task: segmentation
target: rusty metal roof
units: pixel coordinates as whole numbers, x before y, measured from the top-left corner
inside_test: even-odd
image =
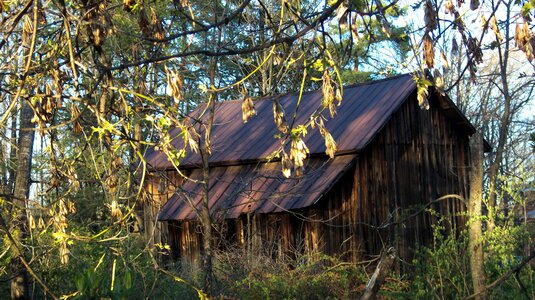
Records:
[[[215,219],[236,218],[242,214],[251,212],[262,213],[270,213],[302,208],[315,204],[352,165],[355,155],[342,155],[329,160],[322,158],[315,158],[307,160],[303,176],[287,178],[283,177],[281,170],[281,164],[276,162],[215,167],[210,169],[209,196],[209,209]],[[195,219],[201,206],[203,191],[202,185],[191,181],[186,181],[177,190],[161,210],[158,217],[160,221],[175,220],[188,220]],[[193,180],[202,180],[202,169],[194,169],[188,177]]]
[[[345,87],[342,101],[334,118],[331,118],[328,112],[323,113],[326,119],[325,125],[337,143],[337,154],[348,153],[354,153],[366,146],[386,123],[397,109],[416,89],[414,80],[411,75],[402,75],[396,77]],[[212,166],[238,164],[257,161],[267,157],[280,146],[280,141],[274,136],[280,133],[273,120],[273,97],[254,101],[257,115],[244,124],[242,120],[241,101],[227,101],[216,104],[211,144],[213,148],[209,161]],[[314,112],[321,107],[322,91],[316,91],[304,94],[296,115],[295,125],[305,123]],[[165,155],[160,151],[149,150],[145,158],[151,170],[163,170],[174,168]],[[304,140],[310,151],[311,155],[323,153],[325,149],[324,141],[317,128],[310,131]],[[296,108],[298,94],[288,94],[277,97],[285,112],[289,124]],[[198,167],[202,162],[199,154],[189,152],[180,163],[181,168]],[[175,147],[181,148],[183,144],[182,138],[177,138],[174,142]],[[173,129],[170,134],[175,136],[179,134],[179,129]]]
[[[209,159],[210,165],[209,204],[210,210],[216,218],[235,218],[244,213],[252,212],[263,213],[279,212],[307,207],[316,203],[351,165],[357,152],[366,147],[407,99],[415,99],[416,85],[411,75],[403,75],[391,78],[348,87],[344,88],[343,100],[334,118],[325,112],[325,125],[336,141],[338,150],[334,159],[326,159],[324,140],[317,129],[310,130],[304,140],[310,151],[305,173],[302,177],[283,178],[280,162],[264,162],[280,145],[280,141],[275,137],[279,132],[273,120],[273,97],[255,100],[257,115],[244,124],[242,120],[241,101],[227,101],[216,104],[211,144],[212,154]],[[202,185],[194,182],[202,179],[201,159],[199,154],[188,152],[185,158],[180,161],[180,168],[187,169],[189,178],[194,181],[185,181],[164,206],[159,215],[159,221],[195,219],[202,200]],[[469,135],[475,132],[474,128],[460,112],[448,97],[436,94],[440,107],[451,121]],[[322,91],[304,93],[293,124],[303,124],[321,105]],[[165,154],[150,149],[145,157],[150,169],[154,171],[174,169]],[[296,110],[298,95],[288,94],[276,97],[284,109],[289,125]],[[182,148],[182,138],[177,138],[173,145],[177,148]],[[174,128],[169,134],[177,137],[181,131]],[[202,107],[192,114],[192,120],[201,113]]]

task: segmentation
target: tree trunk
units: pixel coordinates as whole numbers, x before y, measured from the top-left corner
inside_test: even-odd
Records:
[[[204,274],[203,287],[204,291],[210,296],[213,289],[213,272],[212,221],[209,209],[209,191],[210,173],[209,158],[211,154],[211,133],[214,121],[215,105],[218,95],[216,90],[209,92],[209,97],[207,111],[208,115],[206,124],[204,124],[205,130],[204,141],[200,148],[200,153],[202,158],[203,174],[203,192],[202,205],[200,214],[203,236],[203,270]],[[211,61],[207,74],[210,81],[211,89],[215,89],[216,83],[216,73],[219,61],[217,57],[213,57]],[[220,50],[222,37],[221,31],[218,31],[214,37],[216,50]],[[214,22],[217,22],[217,4],[214,8]]]
[[[7,188],[9,192],[8,194],[12,194],[13,190],[16,173],[14,166],[16,165],[17,155],[16,149],[15,145],[17,145],[17,117],[15,113],[12,116],[11,127],[15,130],[11,130],[10,143],[9,165],[8,169],[9,179],[7,182]]]
[[[213,123],[215,106],[215,100],[216,94],[212,92],[208,104],[208,121],[206,125],[205,139],[203,147],[200,151],[201,153],[203,168],[203,190],[202,205],[200,215],[203,236],[203,249],[202,266],[204,275],[203,284],[203,290],[209,295],[211,294],[213,281],[213,271],[212,230],[212,221],[209,209],[209,185],[210,179],[209,158],[211,151],[210,145],[211,131]]]
[[[470,188],[470,196],[468,206],[469,214],[470,218],[468,227],[469,235],[469,242],[470,264],[474,293],[478,294],[477,299],[486,299],[485,290],[484,253],[483,251],[482,236],[483,236],[482,229],[481,213],[483,193],[482,191],[483,181],[483,140],[481,134],[477,133],[470,139],[471,157]]]
[[[500,72],[500,77],[501,85],[500,90],[502,94],[504,102],[504,110],[499,122],[498,143],[495,153],[496,153],[494,158],[491,162],[489,168],[489,189],[488,212],[488,229],[491,233],[495,227],[496,211],[498,188],[498,173],[504,159],[504,155],[508,134],[510,130],[511,118],[512,98],[509,90],[508,73],[509,49],[510,32],[509,31],[510,26],[511,2],[503,2],[506,7],[507,17],[505,20],[505,37],[504,50],[498,38],[495,39],[498,45],[498,53]],[[500,204],[502,210],[505,214],[506,204],[503,198]]]
[[[21,77],[21,85],[16,96],[12,100],[20,103],[20,115],[18,133],[18,145],[17,154],[16,173],[14,177],[13,196],[13,208],[11,212],[12,220],[10,229],[13,234],[12,247],[18,248],[12,251],[18,254],[14,264],[15,270],[17,272],[11,281],[11,299],[31,299],[28,277],[28,271],[25,266],[23,261],[26,250],[21,247],[23,239],[27,236],[27,230],[28,230],[26,205],[31,183],[31,170],[33,146],[35,131],[35,124],[32,123],[33,111],[28,101],[19,97],[23,88],[31,89],[30,85],[25,85],[34,50],[34,43],[37,36],[38,5],[39,1],[33,1],[33,19],[31,28],[33,29],[31,33],[23,29],[22,42],[26,59],[24,72]],[[24,25],[25,29],[30,23],[25,21]],[[16,125],[11,129],[16,132]],[[13,125],[16,118],[13,114]]]
[[[203,157],[203,197],[201,211],[201,220],[203,236],[203,249],[202,266],[204,275],[203,284],[203,290],[209,295],[211,294],[213,277],[212,262],[213,262],[212,243],[212,221],[210,215],[208,203],[209,197],[208,191],[209,187],[209,177],[208,154],[204,152]]]
[[[9,194],[8,189],[8,180],[7,182],[8,176],[8,163],[9,159],[7,155],[4,153],[7,153],[7,147],[5,147],[4,141],[0,141],[0,193],[5,194]],[[6,131],[4,127],[3,127],[1,128],[0,129],[0,135],[2,136],[6,136]]]
[[[33,115],[33,111],[27,102],[23,101],[20,116],[20,128],[17,159],[18,162],[14,189],[13,210],[13,225],[16,233],[14,236],[19,247],[23,238],[25,237],[27,229],[26,218],[26,201],[29,195],[29,190],[31,182],[31,168],[34,134],[34,127],[31,121]],[[12,299],[29,299],[29,285],[27,272],[21,261],[17,261],[17,265],[18,273],[11,282],[11,295]]]

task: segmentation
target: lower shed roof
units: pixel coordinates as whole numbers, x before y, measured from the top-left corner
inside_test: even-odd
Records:
[[[214,218],[236,218],[243,214],[252,212],[261,213],[283,212],[288,210],[304,208],[315,204],[352,165],[356,155],[342,155],[329,160],[324,158],[308,159],[302,176],[286,178],[282,175],[280,162],[265,163],[215,167],[210,169],[209,194],[209,208]],[[202,169],[194,169],[187,180],[177,189],[171,198],[161,210],[158,217],[160,221],[177,220],[191,220],[196,218],[202,203],[203,185],[195,182],[202,179]]]

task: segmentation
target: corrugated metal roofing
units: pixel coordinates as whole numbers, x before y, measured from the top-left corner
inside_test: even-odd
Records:
[[[342,155],[329,160],[317,158],[307,160],[304,173],[299,177],[284,178],[281,171],[281,164],[277,162],[214,167],[210,169],[209,196],[209,208],[214,218],[236,218],[242,214],[251,212],[262,213],[279,212],[307,207],[316,203],[351,166],[355,155]],[[164,206],[160,212],[159,221],[195,219],[202,202],[203,189],[202,185],[191,181],[186,181]],[[194,169],[189,177],[193,180],[202,180],[202,169]]]
[[[325,124],[337,143],[338,153],[355,152],[365,147],[385,124],[396,110],[415,90],[415,83],[411,75],[402,75],[396,77],[353,86],[345,87],[342,104],[337,109],[337,113],[334,118],[330,118],[329,112],[323,113],[327,120]],[[257,115],[244,124],[242,120],[241,101],[227,101],[216,104],[211,144],[213,148],[210,163],[214,165],[232,164],[255,161],[268,157],[281,144],[275,136],[279,132],[273,120],[273,97],[254,101],[256,107]],[[294,125],[305,123],[314,112],[321,107],[322,91],[304,93]],[[152,170],[172,169],[172,165],[164,154],[157,151],[149,150],[145,158]],[[323,153],[325,149],[324,141],[317,128],[310,131],[304,140],[309,149],[311,154]],[[277,97],[286,114],[286,118],[289,124],[296,108],[298,94],[289,94]],[[180,167],[192,167],[200,165],[201,161],[200,155],[188,152],[187,156],[180,162]],[[182,148],[182,138],[177,138],[174,145],[178,148]],[[179,134],[179,129],[175,129],[171,132],[172,136]]]
[[[334,159],[328,160],[324,154],[325,146],[318,129],[311,130],[304,140],[310,151],[311,157],[307,161],[307,170],[302,177],[283,178],[279,162],[262,162],[280,146],[280,141],[275,136],[279,132],[273,120],[273,97],[255,101],[257,115],[244,124],[242,120],[241,101],[228,101],[216,104],[211,144],[212,154],[209,159],[210,165],[209,208],[216,218],[235,218],[244,213],[252,212],[267,213],[303,208],[315,204],[350,166],[357,152],[367,146],[395,112],[417,90],[412,75],[402,75],[396,77],[344,88],[344,97],[335,117],[331,119],[328,112],[323,113],[326,120],[325,125],[337,143],[338,150]],[[159,215],[159,221],[195,219],[202,199],[202,185],[191,181],[186,181],[164,206]],[[321,106],[322,92],[318,91],[304,94],[293,124],[303,124]],[[438,96],[440,108],[451,121],[468,134],[474,133],[475,129],[461,113],[447,96]],[[180,163],[180,168],[191,169],[190,178],[195,181],[202,180],[201,157],[197,154],[189,152]],[[154,150],[149,150],[145,158],[151,170],[163,170],[174,169],[165,154]],[[276,97],[284,108],[289,125],[295,112],[298,97],[295,93]],[[175,148],[182,149],[182,139],[178,137],[174,142]],[[170,134],[175,137],[180,133],[178,129],[173,129]],[[201,107],[191,115],[200,115]]]

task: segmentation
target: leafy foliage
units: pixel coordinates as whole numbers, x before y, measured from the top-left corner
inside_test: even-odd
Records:
[[[91,299],[100,298],[123,299],[144,299],[148,298],[169,299],[196,299],[197,292],[186,284],[182,284],[154,268],[154,258],[150,251],[146,251],[143,246],[142,236],[131,236],[120,244],[111,242],[105,243],[89,243],[81,241],[74,242],[70,248],[71,259],[68,265],[59,263],[57,256],[44,253],[40,256],[39,271],[47,281],[48,285],[59,294],[68,295],[74,299]],[[38,289],[35,297],[44,297]]]
[[[445,31],[435,2],[419,1],[413,8],[424,8],[425,22],[422,47],[412,45],[409,28],[397,20],[409,12],[396,1],[144,1],[140,0],[42,1],[0,1],[0,169],[1,217],[7,221],[0,230],[2,237],[0,256],[1,295],[8,295],[5,283],[16,272],[12,241],[7,236],[25,236],[17,243],[33,270],[58,294],[81,298],[193,298],[198,292],[174,277],[162,275],[156,253],[163,250],[144,242],[139,233],[144,229],[140,217],[141,206],[148,197],[143,190],[147,168],[143,157],[148,147],[164,152],[177,168],[186,151],[210,153],[209,136],[203,136],[196,130],[201,121],[188,115],[201,102],[243,98],[243,121],[255,116],[254,97],[320,88],[324,91],[322,105],[333,117],[343,93],[342,85],[395,73],[408,66],[404,61],[412,50],[418,54],[422,48],[428,68],[438,66],[437,43]],[[232,295],[247,297],[327,297],[348,298],[364,281],[362,270],[355,266],[343,264],[331,258],[302,258],[307,262],[277,271],[248,270],[246,275],[227,282]],[[408,289],[418,297],[468,295],[463,238],[457,241],[441,235],[437,228],[435,247],[423,250],[416,267],[425,277],[416,276],[414,285],[423,290],[414,291],[401,283],[397,288]],[[318,112],[305,124],[295,124],[275,101],[274,120],[280,130],[281,148],[276,154],[281,158],[285,175],[299,171],[309,152],[303,141],[308,129],[318,126],[329,156],[334,157],[337,147]],[[517,262],[519,242],[525,239],[526,229],[505,222],[485,238],[490,256],[488,270],[494,279]],[[474,36],[460,14],[462,2],[445,1],[448,26],[456,30],[465,49],[465,61],[472,80],[476,80],[476,65],[482,62],[486,41]],[[17,174],[18,139],[29,128],[21,128],[20,108],[30,105],[38,142],[33,150],[34,163],[30,174]],[[531,0],[516,4],[522,12],[514,25],[516,46],[531,62],[535,39],[531,28],[535,3]],[[18,214],[12,208],[15,177],[27,175],[34,182],[32,193]],[[492,29],[494,39],[488,48],[500,50],[507,35],[502,33],[506,22],[493,14],[483,24]],[[429,87],[440,85],[421,78],[417,80],[419,103],[425,108]],[[528,268],[519,275],[518,282],[528,282],[533,270]],[[515,286],[508,280],[495,295],[505,295],[505,286]],[[183,147],[174,148],[170,144],[177,139],[183,140]],[[470,9],[479,8],[479,1],[471,1]],[[36,296],[47,296],[36,286]],[[205,121],[200,127],[208,128],[212,125]],[[169,133],[172,128],[178,129],[176,136]]]
[[[299,256],[296,260],[280,261],[276,262],[270,258],[258,256],[245,261],[241,260],[239,265],[234,260],[239,256],[225,255],[223,260],[219,260],[219,267],[222,271],[224,289],[221,293],[240,299],[346,299],[353,298],[362,291],[367,280],[365,268],[356,264],[343,262],[336,258],[323,255],[307,256]]]
[[[443,225],[439,225],[434,227],[434,244],[429,247],[422,247],[418,252],[412,264],[413,271],[406,278],[406,290],[399,290],[396,295],[413,299],[427,299],[434,298],[455,299],[469,297],[472,293],[471,279],[469,267],[468,238],[468,231],[462,231],[459,237],[447,234]],[[533,227],[529,232],[529,226],[523,225],[507,225],[496,227],[492,234],[487,234],[484,238],[484,246],[487,254],[485,265],[488,284],[507,274],[509,270],[519,264],[525,254],[525,250],[528,243],[529,236],[533,234]],[[489,295],[491,299],[521,299],[535,295],[535,270],[532,265],[527,265],[516,274],[507,278],[504,283],[491,290]]]

